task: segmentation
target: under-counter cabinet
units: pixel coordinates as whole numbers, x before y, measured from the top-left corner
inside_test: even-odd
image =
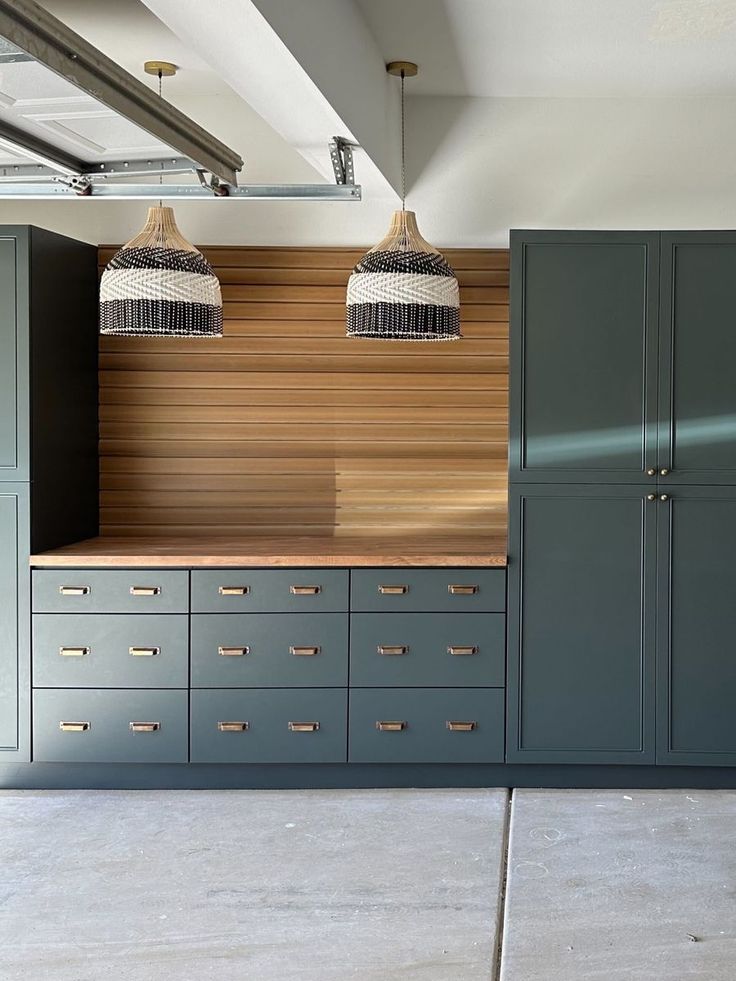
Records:
[[[505,657],[505,570],[205,569],[175,570],[146,569],[36,569],[33,573],[34,760],[45,762],[167,762],[267,764],[300,763],[485,763],[503,761]]]

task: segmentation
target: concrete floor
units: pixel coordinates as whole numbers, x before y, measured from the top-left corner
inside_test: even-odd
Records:
[[[328,792],[0,792],[0,981],[359,981],[686,981],[735,981],[736,964],[736,791],[515,791],[398,791]]]

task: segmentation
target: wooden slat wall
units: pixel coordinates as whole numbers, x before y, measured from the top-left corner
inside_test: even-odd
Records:
[[[455,344],[420,344],[350,340],[345,337],[345,282],[362,249],[215,247],[202,249],[222,282],[225,323],[223,340],[100,338],[100,402],[101,533],[105,535],[348,535],[374,538],[476,535],[503,532],[506,522],[508,366],[508,252],[504,250],[447,250],[460,282],[464,340]],[[102,246],[99,260],[103,266],[116,249]]]

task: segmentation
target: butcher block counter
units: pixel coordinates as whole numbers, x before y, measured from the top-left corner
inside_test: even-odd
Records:
[[[449,537],[388,539],[377,541],[365,538],[331,537],[269,537],[244,539],[219,537],[98,537],[30,556],[31,566],[48,568],[119,567],[183,568],[198,567],[295,567],[302,566],[353,567],[506,567],[506,536],[497,535],[485,537]]]

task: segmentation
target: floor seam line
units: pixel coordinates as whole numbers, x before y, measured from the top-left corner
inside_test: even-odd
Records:
[[[499,883],[498,903],[496,921],[497,942],[495,952],[495,961],[492,981],[500,981],[505,930],[506,924],[506,900],[508,876],[510,840],[511,813],[514,793],[514,789],[510,787],[505,806],[502,834],[502,856]]]

